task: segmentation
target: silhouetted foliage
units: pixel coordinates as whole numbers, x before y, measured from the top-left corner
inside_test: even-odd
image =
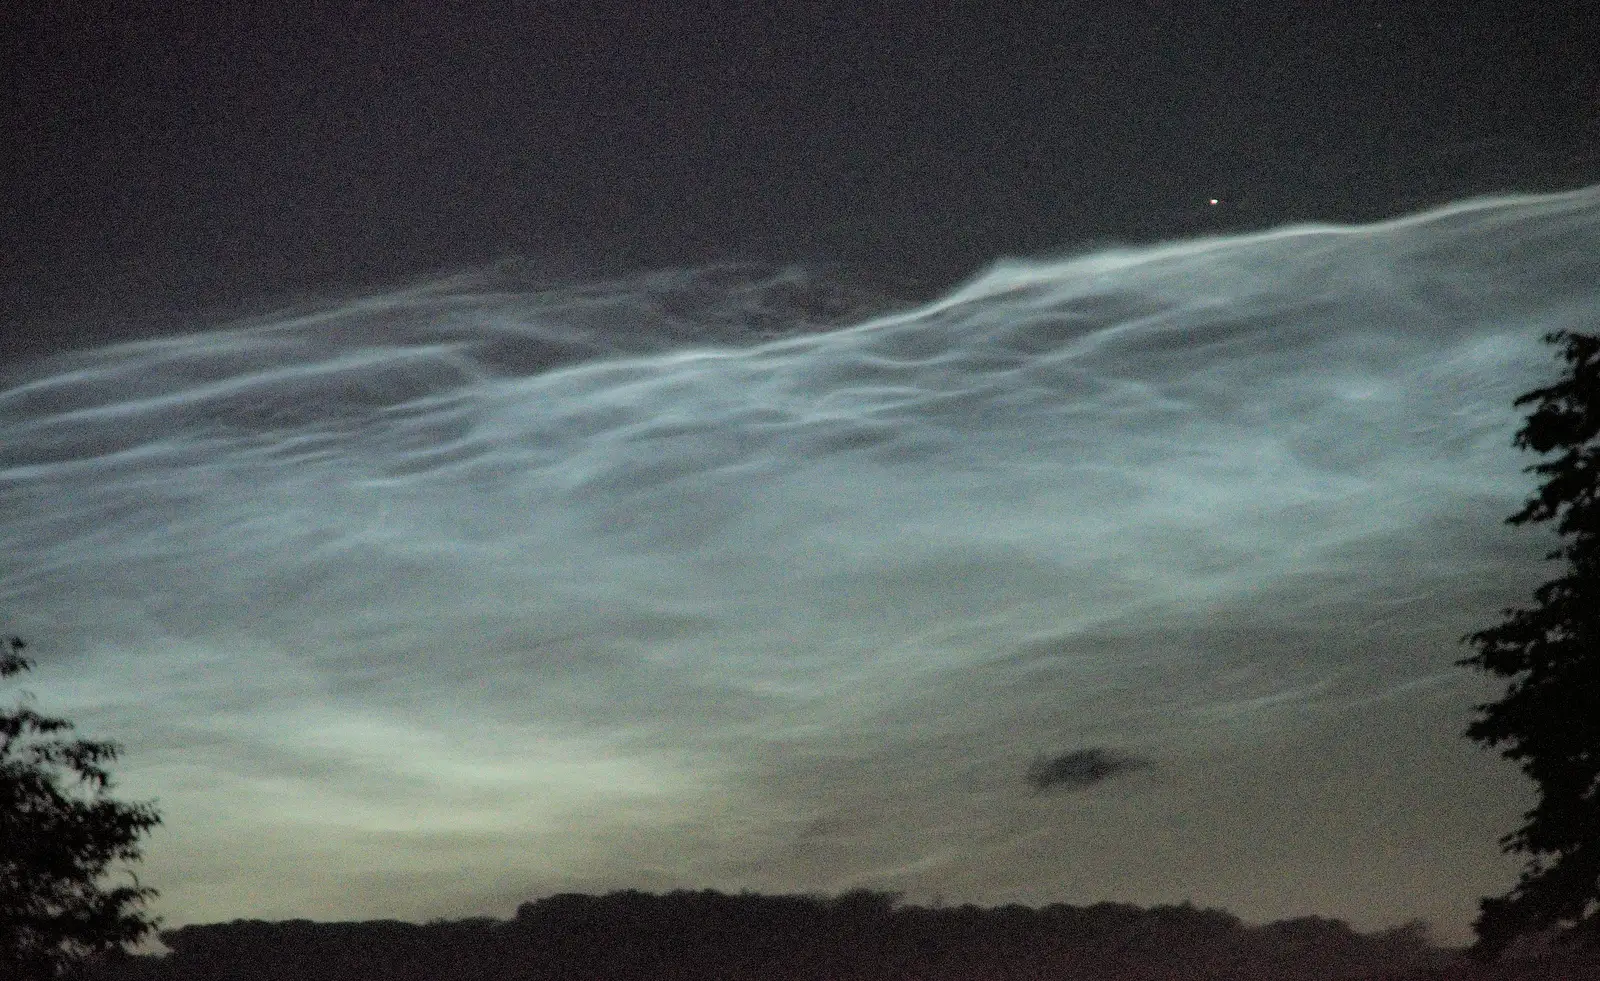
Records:
[[[35,712],[25,701],[0,716],[0,978],[19,981],[62,977],[75,965],[122,950],[156,928],[156,921],[145,916],[141,908],[156,891],[139,885],[107,886],[103,881],[113,863],[136,860],[141,856],[138,840],[160,820],[150,804],[125,804],[107,796],[112,785],[105,765],[117,757],[117,745],[68,737],[73,724]],[[19,639],[0,639],[0,679],[31,668]]]
[[[1520,449],[1558,456],[1527,468],[1546,480],[1509,522],[1513,524],[1552,522],[1564,543],[1547,557],[1566,563],[1562,574],[1535,589],[1533,608],[1505,610],[1503,623],[1464,638],[1478,653],[1460,662],[1511,680],[1503,698],[1481,705],[1466,735],[1516,761],[1537,786],[1537,800],[1521,827],[1501,839],[1505,850],[1530,856],[1518,883],[1506,897],[1483,899],[1475,926],[1479,953],[1492,957],[1521,935],[1557,928],[1593,943],[1600,928],[1600,440],[1600,337],[1574,333],[1548,334],[1568,365],[1568,373],[1554,384],[1522,395],[1514,404],[1535,406],[1514,441]]]
[[[932,908],[901,904],[893,893],[857,890],[835,897],[680,891],[659,896],[630,890],[602,896],[562,894],[521,905],[512,921],[327,923],[246,921],[184,927],[161,934],[172,955],[103,966],[95,981],[249,981],[289,978],[305,981],[420,981],[602,979],[760,981],[966,981],[973,978],[1182,981],[1270,978],[1298,981],[1379,978],[1443,966],[1451,960],[1414,928],[1363,936],[1338,920],[1306,919],[1264,927],[1249,927],[1227,913],[1184,905],[1144,909],[1122,904]]]

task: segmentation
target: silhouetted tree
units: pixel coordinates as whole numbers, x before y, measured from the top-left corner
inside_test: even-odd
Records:
[[[1465,734],[1517,762],[1537,786],[1537,800],[1521,827],[1501,839],[1504,850],[1530,856],[1517,885],[1504,897],[1483,899],[1475,926],[1479,953],[1493,957],[1520,935],[1557,928],[1576,938],[1600,927],[1600,440],[1600,336],[1561,332],[1546,336],[1569,365],[1566,374],[1554,384],[1524,394],[1514,404],[1535,406],[1514,441],[1519,448],[1556,457],[1526,468],[1546,479],[1509,524],[1552,522],[1564,543],[1546,557],[1566,564],[1561,574],[1534,590],[1534,607],[1506,609],[1503,623],[1464,638],[1478,653],[1460,662],[1511,680],[1500,700],[1483,704]]]
[[[661,896],[631,890],[602,896],[566,894],[521,904],[513,921],[474,920],[421,925],[383,921],[339,923],[241,921],[187,926],[161,934],[172,955],[103,966],[89,976],[94,981],[474,981],[489,977],[511,981],[632,981],[969,981],[974,978],[1094,981],[1218,981],[1261,977],[1283,981],[1400,981],[1403,971],[1455,963],[1454,956],[1429,945],[1422,930],[1404,928],[1369,937],[1340,921],[1311,918],[1260,927],[1247,926],[1228,913],[1185,905],[1144,909],[1124,904],[930,908],[900,903],[895,893],[859,890],[836,897],[679,890]],[[1479,976],[1457,972],[1449,981],[1478,981]],[[1485,976],[1481,981],[1511,981],[1510,976]],[[1600,981],[1569,973],[1573,981]]]
[[[0,715],[0,978],[21,981],[62,977],[76,965],[135,943],[157,926],[141,909],[155,891],[138,884],[110,887],[101,882],[114,862],[137,860],[141,854],[138,840],[160,820],[150,804],[125,804],[108,797],[111,784],[105,764],[118,756],[117,744],[70,738],[71,723],[34,712],[26,700]],[[24,644],[16,638],[0,639],[0,679],[19,673],[33,666],[21,653]]]

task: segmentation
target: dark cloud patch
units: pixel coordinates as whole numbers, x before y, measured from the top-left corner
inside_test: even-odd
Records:
[[[1116,776],[1148,766],[1149,760],[1101,747],[1092,747],[1063,753],[1052,757],[1040,756],[1029,764],[1024,778],[1036,791],[1045,792],[1057,789],[1077,790],[1089,787]]]

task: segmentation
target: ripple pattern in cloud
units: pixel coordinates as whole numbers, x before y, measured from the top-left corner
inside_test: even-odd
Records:
[[[1031,889],[1018,843],[1035,803],[1013,801],[1017,768],[1045,743],[1095,740],[1156,760],[1244,746],[1265,728],[1313,711],[1414,701],[1449,681],[1454,638],[1533,580],[1544,544],[1498,525],[1529,487],[1511,443],[1514,397],[1554,371],[1543,332],[1594,327],[1600,192],[1474,201],[1375,227],[1303,227],[1037,262],[1005,262],[932,305],[895,311],[840,293],[720,269],[520,292],[462,280],[209,331],[82,351],[11,369],[0,397],[0,595],[16,629],[47,653],[40,683],[103,729],[127,734],[172,815],[210,794],[171,775],[201,758],[282,853],[364,827],[465,828],[485,839],[482,861],[579,820],[657,836],[622,859],[598,832],[554,866],[496,885],[603,880],[622,862],[677,880],[802,888],[868,879],[975,890],[959,851],[876,834],[909,811],[956,828],[984,801],[997,896]],[[826,824],[829,800],[856,816],[834,859],[795,859],[794,844]],[[951,796],[947,776],[988,762],[998,776]],[[817,775],[878,766],[891,774],[828,785]]]

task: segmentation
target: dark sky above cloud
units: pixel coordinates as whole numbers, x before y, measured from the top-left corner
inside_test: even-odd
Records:
[[[1474,193],[1576,186],[1592,181],[1597,162],[1596,66],[1586,50],[1597,16],[1584,5],[1546,5],[1536,17],[1514,4],[1077,4],[969,5],[517,3],[445,8],[419,3],[241,5],[98,11],[87,5],[33,6],[8,14],[15,53],[4,121],[15,193],[3,220],[6,315],[76,314],[75,330],[111,332],[167,324],[198,309],[248,307],[300,291],[341,292],[520,255],[577,276],[719,258],[844,261],[938,291],[1002,255],[1035,255],[1092,241],[1156,239],[1299,219],[1379,218]]]
[[[1322,4],[864,5],[346,4],[115,12],[59,4],[9,12],[8,206],[0,222],[0,613],[38,652],[40,701],[128,744],[126,788],[162,800],[168,818],[147,863],[170,923],[232,918],[503,915],[528,898],[566,888],[886,889],[972,902],[1202,901],[1257,919],[1317,912],[1375,926],[1425,916],[1459,937],[1478,897],[1515,875],[1493,845],[1526,802],[1516,774],[1458,738],[1482,686],[1453,666],[1459,638],[1534,584],[1546,541],[1500,524],[1526,491],[1509,400],[1552,370],[1539,334],[1592,321],[1600,204],[1579,188],[1599,181],[1593,10],[1585,6]],[[1161,762],[1109,793],[1031,794],[1018,776],[1041,747],[1077,746]],[[1289,222],[1388,219],[1436,204],[1443,210],[1386,225],[1310,228]]]

